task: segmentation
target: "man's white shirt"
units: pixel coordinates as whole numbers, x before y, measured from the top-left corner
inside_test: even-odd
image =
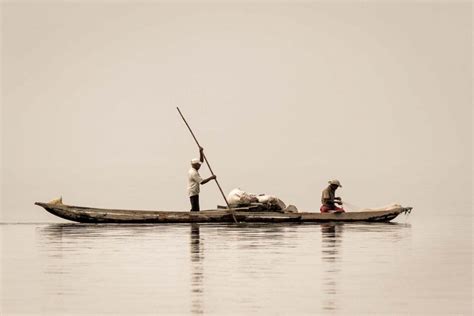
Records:
[[[188,194],[190,197],[196,195],[200,194],[200,184],[203,180],[197,170],[191,167],[188,172]]]

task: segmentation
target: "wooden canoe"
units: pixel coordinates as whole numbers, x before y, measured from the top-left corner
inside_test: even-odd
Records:
[[[36,202],[35,204],[42,207],[50,213],[67,220],[84,223],[179,223],[234,222],[233,218],[229,210],[215,209],[217,210],[205,210],[198,212],[154,211],[122,210],[116,209],[105,209],[75,206],[61,204]],[[253,211],[248,208],[239,208],[233,209],[236,217],[239,222],[324,222],[353,222],[357,221],[380,222],[388,222],[395,218],[400,214],[410,212],[412,207],[400,207],[385,210],[338,213],[318,213],[312,212],[284,213],[273,211]]]

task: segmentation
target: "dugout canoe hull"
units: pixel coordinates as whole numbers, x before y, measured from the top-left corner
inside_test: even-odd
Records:
[[[231,212],[227,210],[218,209],[214,210],[204,210],[200,212],[154,211],[123,210],[117,209],[106,209],[76,206],[61,204],[46,203],[36,202],[35,204],[42,207],[51,214],[70,221],[85,223],[205,223],[234,222]],[[307,222],[354,222],[358,221],[377,222],[388,222],[396,218],[399,214],[411,211],[411,208],[403,207],[397,207],[389,210],[377,211],[348,212],[344,213],[317,213],[311,212],[285,213],[270,211],[251,211],[247,208],[240,208],[234,209],[234,214],[239,222],[298,222],[302,223]]]

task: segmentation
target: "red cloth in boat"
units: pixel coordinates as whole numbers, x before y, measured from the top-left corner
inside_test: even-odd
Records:
[[[322,205],[320,208],[320,212],[323,213],[327,213],[331,211],[341,212],[345,212],[346,211],[342,208],[338,207],[334,205],[335,206]]]

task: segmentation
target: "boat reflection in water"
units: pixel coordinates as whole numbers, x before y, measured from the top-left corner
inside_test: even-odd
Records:
[[[362,292],[378,293],[378,276],[374,276],[373,271],[392,271],[399,266],[394,263],[395,253],[410,246],[410,226],[405,224],[356,223],[294,224],[289,223],[199,224],[87,224],[65,223],[37,227],[38,268],[41,273],[37,283],[42,292],[33,303],[38,305],[36,310],[46,310],[50,314],[184,314],[225,313],[242,314],[300,314],[347,313],[358,308],[361,313],[365,307],[353,299]]]

